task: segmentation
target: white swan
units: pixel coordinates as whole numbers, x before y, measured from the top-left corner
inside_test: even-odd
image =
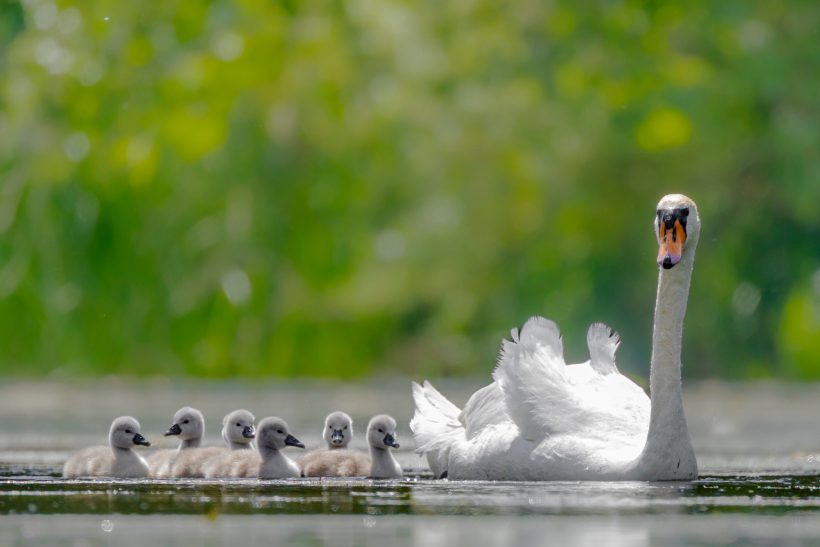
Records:
[[[222,456],[229,450],[243,450],[252,448],[252,443],[256,432],[253,424],[255,419],[252,413],[246,410],[240,409],[227,414],[223,420],[222,437],[227,447],[209,447],[191,448],[180,452],[171,465],[170,476],[177,478],[199,478],[204,477],[204,466],[209,462]]]
[[[416,412],[411,424],[419,453],[425,454],[435,475],[458,479],[538,480],[681,480],[697,478],[697,466],[682,405],[680,356],[683,324],[700,225],[696,204],[684,195],[667,195],[659,201],[654,221],[659,248],[658,259],[659,270],[650,373],[652,404],[640,388],[618,372],[614,358],[619,338],[602,325],[592,325],[588,337],[591,360],[585,364],[565,365],[559,329],[552,321],[537,317],[529,320],[519,332],[512,330],[512,341],[503,341],[493,383],[473,394],[462,412],[427,383],[412,385]]]
[[[210,461],[205,465],[204,474],[206,478],[238,477],[272,479],[299,477],[301,472],[296,464],[280,451],[289,446],[304,448],[304,444],[290,434],[287,423],[282,419],[275,417],[268,417],[260,421],[257,434],[258,454],[252,451],[242,450],[234,450],[224,454]]]
[[[361,452],[346,449],[328,450],[314,452],[299,460],[303,477],[363,477],[367,476],[375,478],[398,478],[402,476],[402,469],[389,450],[400,446],[396,439],[396,421],[388,415],[379,415],[373,417],[368,424],[367,437],[369,448],[369,455]]]
[[[146,477],[149,472],[148,464],[141,456],[133,451],[132,447],[137,445],[150,446],[150,444],[140,432],[140,424],[134,417],[124,416],[115,419],[112,423],[109,433],[109,447],[92,447],[82,450],[75,454],[65,463],[63,471],[64,477],[69,478],[89,476],[101,476],[123,478],[137,478]]]
[[[205,429],[204,417],[199,410],[189,407],[183,407],[176,412],[173,418],[173,422],[169,429],[165,432],[163,436],[178,436],[180,440],[179,449],[166,449],[157,451],[149,455],[146,459],[151,471],[151,477],[164,478],[172,476],[173,461],[185,450],[199,448]]]

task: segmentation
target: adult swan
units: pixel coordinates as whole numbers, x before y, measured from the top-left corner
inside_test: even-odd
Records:
[[[645,392],[619,372],[614,359],[620,338],[603,324],[593,324],[587,337],[591,359],[586,363],[566,365],[558,327],[552,321],[539,317],[531,318],[519,331],[513,328],[511,341],[503,340],[493,383],[474,393],[462,412],[428,383],[412,385],[416,412],[411,424],[419,454],[424,453],[435,475],[458,479],[526,480],[684,480],[697,478],[697,464],[690,440],[682,402],[681,383],[681,345],[683,324],[700,225],[696,204],[684,195],[667,195],[659,201],[654,222],[659,248],[658,258],[659,274],[655,312],[650,377],[651,404]]]

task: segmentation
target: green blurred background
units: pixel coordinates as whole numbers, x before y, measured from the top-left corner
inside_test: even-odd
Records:
[[[591,321],[605,321],[621,332],[620,368],[634,374],[647,374],[656,275],[653,212],[660,195],[683,192],[698,201],[703,225],[685,333],[684,369],[687,377],[820,379],[820,2],[662,2],[302,0],[173,1],[163,2],[0,0],[0,373],[11,375],[167,374],[212,377],[360,377],[379,373],[424,377],[490,373],[501,337],[534,313],[551,317],[563,327],[568,361],[586,360],[585,331]]]

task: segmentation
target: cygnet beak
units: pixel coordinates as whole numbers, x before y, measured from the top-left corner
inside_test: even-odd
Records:
[[[178,424],[173,424],[164,434],[164,436],[171,436],[180,435],[182,431],[180,425]]]
[[[248,425],[250,426],[245,426],[243,430],[243,437],[251,439],[255,437],[256,433],[255,429],[253,425]]]
[[[151,444],[144,436],[138,433],[134,435],[132,442],[136,445],[150,446]]]
[[[331,443],[335,445],[339,445],[343,444],[344,440],[344,435],[342,430],[334,430],[331,436]]]
[[[305,449],[305,445],[293,436],[289,434],[288,434],[284,441],[287,446],[293,446]]]
[[[385,437],[383,442],[387,446],[389,446],[397,449],[400,448],[400,444],[397,442],[392,434],[388,433]]]

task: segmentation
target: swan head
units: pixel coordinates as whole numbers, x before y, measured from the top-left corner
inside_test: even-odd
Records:
[[[345,448],[353,438],[352,419],[348,414],[340,411],[334,411],[326,417],[323,433],[323,438],[327,443],[329,448]]]
[[[178,436],[182,440],[200,439],[204,433],[204,418],[201,412],[196,409],[189,407],[183,407],[175,413],[171,427],[163,434],[166,436]]]
[[[260,449],[265,448],[276,450],[280,450],[288,446],[293,446],[301,448],[305,448],[304,444],[290,434],[288,426],[286,422],[280,418],[276,417],[267,417],[260,421],[258,429],[258,438],[257,442]]]
[[[243,409],[232,411],[223,420],[223,439],[230,443],[245,444],[250,444],[256,435],[256,430],[254,426],[255,417],[252,413]]]
[[[698,240],[700,228],[700,222],[696,204],[687,196],[680,194],[671,194],[663,197],[658,204],[654,221],[655,230],[659,245],[657,264],[664,269],[671,269],[685,257],[693,254]]]
[[[391,447],[396,448],[401,447],[397,441],[396,430],[396,421],[391,416],[385,415],[377,415],[372,418],[368,425],[367,434],[368,442],[370,446],[377,449],[386,450]]]
[[[110,446],[114,448],[129,449],[136,445],[150,446],[150,444],[141,433],[141,428],[139,423],[135,418],[128,416],[123,416],[115,419],[112,423],[109,434],[109,438]]]

